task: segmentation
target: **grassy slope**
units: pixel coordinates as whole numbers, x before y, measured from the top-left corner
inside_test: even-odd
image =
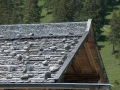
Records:
[[[101,30],[103,31],[102,35],[102,39],[104,40],[98,42],[98,43],[100,50],[101,55],[103,59],[103,60],[106,70],[109,80],[112,85],[114,85],[114,87],[112,87],[112,90],[120,90],[120,85],[115,84],[115,80],[118,80],[119,84],[120,82],[120,71],[119,73],[120,64],[119,66],[120,62],[118,59],[115,59],[114,55],[111,54],[112,50],[112,45],[109,41],[105,40],[107,35],[108,35],[110,30],[110,26],[108,25],[106,26],[104,26]],[[42,12],[41,21],[43,23],[47,23],[52,21],[52,16],[51,14],[47,14],[47,12],[46,8],[43,8]],[[106,18],[107,20],[107,24],[110,24],[108,23],[110,20],[111,16],[114,9],[118,9],[119,5],[113,4],[113,7],[109,8]],[[46,0],[38,0],[40,1],[39,4],[41,6],[45,5],[44,4],[44,1]]]
[[[105,40],[108,35],[110,31],[110,27],[109,22],[112,16],[113,9],[114,10],[118,10],[118,9],[120,6],[120,5],[117,4],[119,3],[115,3],[111,5],[113,6],[109,8],[107,14],[106,18],[107,20],[107,24],[109,25],[105,25],[101,30],[103,31],[102,36],[104,40],[98,42],[99,47],[101,47],[100,50],[101,55],[103,59],[103,60],[106,70],[110,83],[113,85],[112,90],[120,90],[120,84],[118,84],[115,83],[115,79],[116,80],[120,83],[120,70],[119,72],[120,68],[120,60],[115,58],[115,56],[111,54],[112,52],[112,44],[107,40]]]
[[[38,5],[43,7],[42,11],[41,16],[41,23],[47,23],[52,22],[52,14],[51,13],[47,13],[47,9],[45,8],[44,8],[43,4],[44,6],[45,0],[39,0],[39,1]]]

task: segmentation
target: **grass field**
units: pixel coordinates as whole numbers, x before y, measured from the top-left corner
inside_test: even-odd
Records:
[[[120,59],[116,59],[114,55],[112,55],[112,43],[111,45],[110,41],[107,40],[107,37],[110,31],[110,27],[109,23],[112,16],[113,10],[119,10],[120,4],[119,6],[118,2],[116,2],[112,4],[111,7],[109,7],[106,17],[107,22],[106,24],[108,25],[106,25],[101,29],[103,32],[101,36],[105,37],[104,38],[102,41],[98,41],[98,44],[100,48],[101,46],[100,51],[101,55],[106,69],[107,75],[109,79],[109,82],[113,85],[112,90],[120,90],[120,70],[119,72],[120,68]],[[119,82],[117,83],[114,82]]]
[[[111,7],[108,8],[108,11],[106,17],[106,25],[102,28],[100,29],[103,31],[101,36],[102,40],[100,41],[98,41],[99,48],[104,64],[106,69],[107,75],[109,79],[109,82],[113,85],[112,90],[120,90],[120,84],[116,84],[115,81],[119,81],[117,82],[120,83],[120,70],[119,72],[120,68],[120,60],[115,58],[114,54],[113,56],[112,53],[112,45],[107,39],[107,37],[110,31],[110,27],[109,23],[112,16],[113,9],[114,10],[119,10],[120,5],[116,2],[112,4]],[[42,13],[41,19],[41,23],[47,23],[52,22],[52,15],[47,13],[47,12],[46,8],[43,8]],[[42,6],[43,4],[44,6],[44,0],[40,0],[41,3],[38,4]]]
[[[52,22],[52,15],[50,11],[49,13],[45,7],[44,9],[44,6],[45,0],[39,0],[39,1],[38,5],[42,7],[43,7],[41,15],[41,20],[40,18],[41,23],[48,23]]]

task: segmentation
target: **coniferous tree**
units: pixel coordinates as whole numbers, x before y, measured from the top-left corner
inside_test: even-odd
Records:
[[[1,15],[0,20],[0,24],[12,24],[17,23],[15,24],[20,23],[21,20],[22,22],[22,17],[21,16],[22,14],[20,10],[22,9],[20,9],[20,5],[21,5],[19,1],[21,0],[0,0],[0,13]]]
[[[24,11],[24,23],[39,23],[40,21],[40,16],[41,10],[38,6],[38,0],[25,0]]]
[[[120,44],[120,15],[116,11],[113,12],[112,19],[111,18],[110,25],[111,25],[111,31],[110,30],[109,39],[112,43],[113,44],[113,51],[112,52],[114,54],[115,48],[114,48],[115,46],[118,46],[119,47]],[[119,49],[120,49],[120,48]],[[120,51],[120,50],[119,51]]]
[[[92,23],[95,35],[96,39],[98,39],[100,35],[101,32],[100,29],[104,24],[105,20],[105,16],[106,8],[104,2],[104,0],[85,0],[87,1],[83,2],[83,6],[80,16],[80,20],[86,20],[90,18],[92,19]]]
[[[80,12],[81,8],[81,0],[69,0],[69,3],[68,0],[54,0],[52,1],[53,9],[52,7],[53,11],[53,14],[54,20],[52,21],[57,22],[67,22],[70,21],[68,22],[74,21],[74,17],[76,13],[76,12]]]

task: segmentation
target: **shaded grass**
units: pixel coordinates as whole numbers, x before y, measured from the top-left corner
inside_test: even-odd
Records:
[[[109,81],[114,87],[112,87],[112,90],[120,90],[120,85],[115,83],[116,79],[120,84],[120,70],[119,72],[120,68],[120,60],[115,58],[114,54],[113,56],[112,53],[112,44],[107,40],[105,41],[99,41],[98,43],[98,47],[100,51],[103,61],[107,74]],[[109,25],[105,25],[101,30],[103,31],[102,35],[107,37],[110,31],[110,26]]]
[[[41,18],[42,16],[41,21],[41,23],[48,23],[52,22],[52,15],[50,11],[48,12],[46,8],[43,8],[42,11]]]
[[[40,18],[41,23],[48,23],[52,22],[52,12],[50,11],[48,12],[46,8],[44,6],[45,0],[39,0],[38,4],[41,8],[42,6],[41,20]]]
[[[45,0],[38,0],[38,4],[39,6],[43,6],[45,2]]]
[[[103,31],[101,36],[106,36],[106,40],[100,41],[98,41],[98,45],[103,61],[104,65],[106,69],[107,75],[110,83],[113,85],[112,90],[120,90],[120,70],[119,72],[120,68],[120,60],[115,58],[114,54],[113,56],[112,53],[112,45],[108,39],[107,39],[111,29],[110,26],[110,19],[112,18],[112,14],[114,10],[118,11],[120,7],[120,4],[117,2],[113,2],[113,4],[111,4],[111,5],[108,9],[108,11],[106,17],[106,24],[101,30]],[[117,81],[118,83],[115,82]]]

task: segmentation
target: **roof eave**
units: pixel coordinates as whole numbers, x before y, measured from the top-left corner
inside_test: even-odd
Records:
[[[33,88],[31,89],[38,88],[53,89],[83,89],[92,88],[105,89],[109,90],[112,85],[108,83],[30,83],[32,84],[26,83],[11,83],[9,84],[5,83],[7,84],[3,83],[3,85],[1,82],[0,86],[1,90],[2,88],[5,89],[12,89],[27,88]]]

